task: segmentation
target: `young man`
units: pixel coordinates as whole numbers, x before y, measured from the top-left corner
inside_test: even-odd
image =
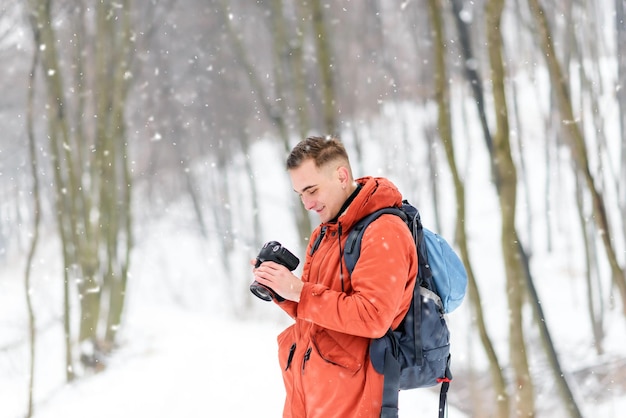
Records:
[[[383,386],[383,376],[375,371],[369,359],[369,341],[382,336],[390,327],[396,328],[407,311],[411,299],[418,266],[416,251],[410,232],[401,219],[394,215],[384,214],[367,228],[363,237],[360,258],[351,276],[342,259],[348,233],[358,220],[380,208],[401,205],[402,195],[391,182],[383,178],[366,177],[354,180],[346,150],[339,140],[311,136],[296,145],[287,159],[287,168],[294,190],[300,197],[306,209],[317,212],[321,222],[311,235],[301,278],[296,277],[285,266],[269,261],[252,270],[256,281],[272,289],[286,300],[277,304],[296,321],[278,336],[279,359],[286,391],[283,418],[376,418],[380,416]]]

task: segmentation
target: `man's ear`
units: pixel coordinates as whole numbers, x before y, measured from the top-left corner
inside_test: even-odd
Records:
[[[338,178],[342,184],[347,185],[347,184],[350,180],[349,171],[347,167],[341,165],[337,168],[337,172]]]

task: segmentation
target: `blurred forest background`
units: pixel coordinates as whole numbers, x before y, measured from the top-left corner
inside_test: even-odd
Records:
[[[603,356],[608,311],[626,315],[626,43],[625,0],[351,0],[329,1],[237,0],[0,0],[0,267],[19,260],[29,316],[20,339],[34,359],[39,326],[43,326],[30,295],[32,269],[38,248],[50,239],[59,240],[60,280],[64,289],[61,311],[65,338],[66,380],[79,379],[83,370],[98,369],[116,345],[117,332],[122,324],[137,227],[160,216],[171,202],[189,201],[194,227],[205,239],[217,239],[223,276],[213,278],[245,293],[250,277],[240,278],[238,265],[245,264],[237,247],[259,248],[266,238],[258,201],[263,177],[252,170],[250,151],[260,139],[275,142],[279,161],[297,141],[309,134],[336,134],[347,139],[358,167],[369,122],[389,105],[408,104],[435,116],[424,121],[420,138],[404,137],[395,140],[442,151],[443,161],[433,153],[427,180],[436,191],[443,172],[452,182],[456,245],[471,275],[468,293],[474,328],[489,361],[490,417],[535,416],[536,380],[529,366],[527,328],[538,329],[559,399],[570,417],[583,416],[560,364],[538,299],[529,262],[535,250],[527,232],[531,214],[516,205],[518,196],[533,193],[525,173],[537,169],[538,159],[523,153],[527,143],[540,144],[544,176],[545,223],[551,225],[551,176],[565,153],[571,163],[557,172],[575,183],[571,199],[578,220],[568,227],[579,231],[587,293],[585,305],[596,355]],[[483,186],[496,189],[500,211],[500,248],[507,290],[509,348],[506,360],[498,356],[489,335],[466,233],[464,174],[455,157],[465,145],[467,130],[452,127],[478,125],[483,148],[489,157],[491,181]],[[291,203],[299,242],[305,242],[316,220],[306,214],[294,195]],[[254,317],[256,305],[248,294],[232,307],[234,316]],[[232,194],[234,177],[243,171],[249,181],[239,186],[246,203]],[[539,127],[524,125],[523,115],[531,110],[540,115]],[[550,243],[555,229],[548,227],[538,241]],[[528,107],[520,98],[530,95],[538,99]],[[396,158],[406,158],[401,148],[393,148]],[[433,192],[434,211],[439,214],[438,196]],[[531,80],[532,92],[519,79]],[[0,351],[13,349],[10,340]],[[390,138],[376,138],[383,146]],[[397,118],[412,116],[398,111]]]

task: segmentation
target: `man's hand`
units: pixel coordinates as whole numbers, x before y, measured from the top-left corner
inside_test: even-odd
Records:
[[[275,292],[285,299],[290,300],[295,302],[299,302],[301,293],[303,286],[303,282],[283,265],[270,261],[265,261],[257,268],[253,268],[254,279],[259,283],[270,288]],[[254,265],[254,261],[251,263]]]

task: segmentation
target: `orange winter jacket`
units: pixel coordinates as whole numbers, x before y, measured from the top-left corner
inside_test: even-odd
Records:
[[[380,208],[401,205],[402,195],[391,182],[383,178],[366,177],[357,180],[361,189],[345,211],[333,222],[320,224],[312,234],[307,250],[302,277],[304,284],[299,303],[288,301],[278,303],[296,322],[278,335],[279,359],[286,391],[283,418],[378,418],[380,414],[383,386],[383,376],[375,371],[369,359],[369,343],[371,339],[383,336],[390,327],[396,328],[406,313],[410,304],[418,266],[416,250],[410,231],[399,217],[388,214],[382,215],[366,229],[363,237],[360,257],[350,277],[342,257],[348,233],[358,220]]]

